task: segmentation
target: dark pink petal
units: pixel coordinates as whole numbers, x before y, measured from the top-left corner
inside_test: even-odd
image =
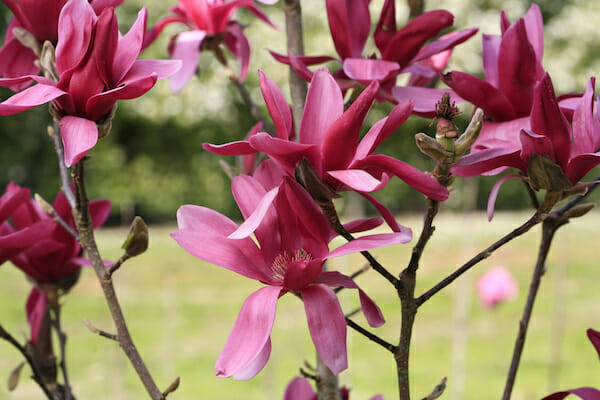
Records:
[[[404,101],[399,101],[398,105],[394,107],[388,116],[376,122],[369,130],[360,142],[354,157],[356,160],[364,158],[373,152],[378,146],[407,120],[413,109],[413,102],[408,100]]]
[[[207,143],[203,143],[203,148],[207,151],[216,154],[224,156],[231,156],[242,155],[255,154],[257,151],[253,149],[248,141],[238,141],[220,145],[215,145]]]
[[[512,175],[508,175],[503,177],[496,182],[493,187],[490,193],[488,200],[487,209],[487,213],[488,221],[491,221],[493,218],[496,200],[498,196],[501,187],[503,183],[509,179],[514,178],[518,178],[524,180],[525,178],[521,175],[514,174]]]
[[[600,153],[586,154],[581,154],[569,160],[568,166],[567,167],[566,174],[570,181],[574,184],[578,182],[593,168],[599,164],[600,164]]]
[[[288,264],[284,277],[283,284],[285,289],[294,290],[299,290],[306,287],[317,279],[321,273],[323,264],[323,260],[313,260],[309,261],[305,260],[297,260]]]
[[[359,292],[360,301],[362,310],[370,326],[375,327],[380,327],[386,322],[380,309],[372,299],[363,291],[355,283],[351,278],[336,271],[331,271],[322,273],[316,283],[323,283],[332,287],[340,286],[346,288],[353,289],[357,289]]]
[[[25,47],[16,39],[5,40],[4,44],[0,50],[0,75],[3,77],[16,77],[24,75],[37,75],[40,70],[34,63],[38,57],[29,49]],[[11,89],[15,91],[20,90],[29,85],[27,83],[15,84]],[[8,28],[10,31],[11,27]]]
[[[327,174],[351,189],[360,192],[373,192],[382,189],[386,185],[389,180],[389,175],[384,174],[382,181],[377,179],[367,172],[359,169],[346,169],[348,170],[328,171]]]
[[[593,126],[599,122],[594,121],[594,98],[593,100],[594,92],[595,79],[591,78],[589,82],[584,95],[574,111],[572,119],[572,130],[573,136],[571,152],[571,157],[585,153],[592,153],[596,151],[600,144],[600,134]]]
[[[322,148],[322,143],[329,128],[344,112],[344,105],[341,90],[327,69],[323,68],[318,68],[313,77],[307,94],[305,106],[299,133],[299,138],[301,144],[315,144],[320,152]],[[319,172],[321,165],[313,165]]]
[[[541,61],[543,57],[544,38],[543,27],[543,20],[541,11],[538,5],[533,2],[530,8],[523,18],[527,33],[527,37],[535,53],[538,65],[541,67]],[[539,71],[543,73],[543,70]]]
[[[452,32],[424,46],[410,62],[417,62],[454,47],[464,42],[473,36],[478,32],[478,28],[473,28],[457,32]]]
[[[292,56],[299,62],[305,65],[305,66],[319,64],[329,61],[337,60],[335,58],[328,56]],[[280,54],[270,50],[268,50],[274,59],[284,64],[288,65],[292,64],[290,57]]]
[[[263,348],[249,364],[244,368],[233,375],[233,379],[237,381],[241,381],[248,380],[252,378],[258,374],[264,367],[268,361],[270,357],[271,351],[271,341],[270,337],[269,337]]]
[[[142,49],[146,29],[147,11],[144,6],[139,12],[136,20],[130,29],[126,34],[119,38],[113,64],[113,73],[112,80],[113,84],[116,84],[122,80],[134,64]]]
[[[256,169],[253,176],[265,189],[265,190],[269,190],[281,184],[284,177],[286,173],[278,166],[274,160],[268,159],[263,161],[262,161]]]
[[[370,170],[371,168],[385,172],[390,174],[396,176],[417,190],[434,200],[443,201],[447,199],[449,194],[447,189],[441,185],[431,176],[406,163],[383,154],[373,154],[359,161],[355,161],[351,167]]]
[[[348,19],[348,6],[345,0],[326,0],[326,7],[330,31],[337,52],[342,59],[348,58],[354,56],[360,56],[360,53],[355,55],[353,52],[350,21]]]
[[[181,60],[160,60],[142,59],[135,61],[127,73],[123,78],[123,82],[127,82],[136,81],[142,78],[155,74],[159,80],[170,77],[176,73],[182,66]]]
[[[245,9],[246,8],[255,16],[272,27],[273,28],[278,30],[279,28],[278,26],[271,21],[268,17],[260,8],[255,5],[251,3],[244,5]],[[265,4],[273,4],[277,2],[279,0],[267,0],[269,1],[261,0],[257,0]]]
[[[521,150],[510,148],[489,148],[464,156],[453,166],[451,171],[458,176],[465,177],[475,176],[503,167],[515,167],[520,169],[525,172],[528,166],[521,160],[520,156]]]
[[[529,117],[524,117],[522,118],[501,122],[484,121],[482,129],[478,138],[473,145],[471,149],[472,154],[476,150],[480,150],[486,148],[506,148],[521,149],[520,136],[521,129],[531,130],[530,121]]]
[[[364,251],[397,244],[404,244],[410,242],[412,239],[412,232],[409,228],[401,227],[401,231],[392,233],[379,234],[364,236],[351,241],[337,248],[329,253],[328,258],[338,257],[356,252]]]
[[[292,118],[290,106],[279,88],[271,79],[266,76],[262,70],[259,70],[259,78],[260,86],[266,106],[273,121],[277,137],[281,139],[289,139],[292,131]]]
[[[178,22],[181,23],[186,23],[187,19],[182,16],[168,16],[158,21],[155,26],[148,30],[147,31],[144,38],[144,42],[142,46],[142,50],[143,50],[150,46],[158,37],[166,26],[172,23]]]
[[[533,103],[531,111],[531,125],[532,131],[538,134],[547,136],[551,140],[555,153],[557,163],[565,170],[571,153],[571,130],[567,120],[560,110],[550,76],[546,73],[535,89]]]
[[[351,27],[350,32],[352,56],[356,57],[362,55],[364,46],[369,36],[371,25],[371,21],[369,9],[370,0],[351,0],[346,2],[349,26]]]
[[[287,385],[283,400],[312,400],[316,394],[307,379],[302,377],[296,377]]]
[[[397,32],[397,28],[395,14],[395,0],[385,0],[377,26],[374,33],[374,41],[381,54],[384,52],[389,42]]]
[[[96,62],[98,72],[105,86],[112,89],[117,81],[113,82],[113,63],[117,50],[117,46],[119,39],[118,21],[113,9],[104,9],[100,15],[96,24],[94,36],[93,57]]]
[[[242,307],[226,343],[215,365],[215,369],[218,377],[230,377],[246,370],[256,359],[262,355],[270,336],[275,316],[277,301],[282,288],[278,286],[268,286],[260,289],[249,296],[244,303]]]
[[[94,229],[95,229],[103,225],[109,217],[111,208],[111,204],[110,200],[94,200],[89,203],[89,209]]]
[[[383,223],[383,220],[379,218],[372,218],[370,219],[360,219],[352,221],[343,225],[346,230],[351,233],[362,232],[370,230],[375,228],[379,226]]]
[[[372,81],[382,81],[390,78],[398,74],[400,70],[398,62],[374,59],[352,58],[346,58],[343,63],[343,71],[349,78],[354,79],[364,84],[368,84]]]
[[[181,0],[180,5],[182,10],[189,19],[201,30],[206,31],[209,33],[221,33],[216,31],[216,29],[210,10],[209,3],[205,1],[187,0]],[[225,19],[223,23],[223,28],[229,20]],[[231,4],[235,2],[230,2]]]
[[[597,331],[592,329],[588,329],[586,332],[589,339],[593,345],[600,358],[600,332]]]
[[[172,54],[171,53],[172,59],[181,60],[182,66],[178,72],[172,76],[170,82],[172,91],[176,93],[182,90],[187,83],[196,72],[198,65],[198,59],[200,52],[201,44],[208,32],[196,30],[183,32],[178,35],[174,42]]]
[[[90,3],[92,6],[96,14],[98,15],[102,12],[104,8],[112,7],[115,8],[122,4],[125,0],[92,0]]]
[[[482,51],[483,67],[486,79],[490,84],[497,88],[500,88],[498,71],[499,65],[498,67],[499,62],[498,57],[501,41],[502,40],[501,36],[484,34],[482,36]]]
[[[6,116],[15,114],[32,108],[36,106],[50,101],[66,93],[54,86],[40,83],[17,93],[5,101],[0,104],[0,115]],[[11,82],[20,80],[5,79],[2,81]]]
[[[207,3],[210,10],[210,20],[208,24],[212,26],[212,30],[208,30],[210,34],[216,34],[225,32],[227,26],[230,21],[233,14],[237,8],[246,7],[252,3],[252,0],[234,0],[229,2]],[[195,0],[195,7],[198,8],[199,2]],[[206,23],[206,21],[196,21],[199,22]],[[203,29],[199,24],[198,26]]]
[[[388,43],[386,49],[382,54],[382,58],[388,60],[398,62],[402,68],[408,65],[418,53],[421,48],[426,41],[438,35],[443,29],[452,25],[453,21],[453,15],[444,10],[434,10],[422,14],[411,20],[405,27],[398,31]]]
[[[56,224],[52,219],[48,218],[34,223],[26,227],[7,234],[0,235],[0,248],[24,249],[33,245],[50,235],[56,226]]]
[[[483,109],[485,113],[496,121],[504,121],[514,119],[516,116],[513,106],[505,95],[499,90],[486,81],[471,75],[458,71],[454,71],[444,75],[442,80],[460,96],[466,100]]]
[[[250,138],[250,146],[257,151],[267,154],[279,164],[288,174],[292,175],[296,164],[305,157],[308,158],[311,163],[318,159],[315,154],[316,150],[314,145],[293,142],[286,140],[271,137],[269,134],[262,132]]]
[[[596,389],[589,387],[582,387],[582,388],[567,390],[568,391],[557,392],[543,398],[542,400],[561,400],[572,394],[577,396],[584,400],[600,400],[600,391]]]
[[[521,154],[521,159],[528,160],[534,154],[543,155],[547,155],[550,159],[555,160],[555,153],[551,142],[549,138],[545,136],[536,134],[530,130],[522,129],[520,135],[520,139],[522,147]]]
[[[531,45],[527,39],[527,33],[525,27],[524,22],[521,18],[507,30],[503,36],[500,46],[498,56],[499,64],[498,68],[499,88],[509,100],[513,106],[517,116],[526,116],[530,112],[534,88],[537,81],[537,61],[535,53]]]
[[[26,304],[27,319],[30,326],[30,341],[35,347],[38,337],[40,328],[46,312],[47,300],[45,293],[34,287],[29,294]]]
[[[65,163],[68,168],[78,162],[97,142],[98,138],[98,130],[95,122],[84,118],[69,116],[64,116],[59,122],[61,130],[61,135],[65,153]]]
[[[227,237],[229,239],[243,239],[249,237],[258,227],[269,210],[273,201],[279,190],[278,186],[265,194],[258,204],[257,204],[255,209],[242,225]]]
[[[71,69],[77,68],[86,55],[90,44],[96,19],[97,19],[94,10],[87,0],[72,0],[67,2],[63,8],[59,18],[58,33],[60,39],[56,48],[56,62],[58,73],[62,77],[65,72]]]
[[[66,0],[56,0],[39,2],[39,0],[18,0],[19,5],[27,21],[21,22],[28,25],[28,31],[32,33],[41,44],[46,40],[56,44],[57,38],[57,25],[61,9],[65,5]],[[5,5],[8,2],[4,1]]]
[[[345,169],[349,164],[353,158],[358,146],[360,138],[360,130],[364,120],[372,104],[379,89],[379,84],[373,81],[359,96],[352,104],[323,134],[321,152],[323,160],[323,170],[332,170]],[[304,123],[304,114],[302,124]]]
[[[464,101],[462,98],[457,95],[454,91],[445,89],[436,89],[423,87],[407,86],[397,86],[392,89],[392,93],[395,99],[399,102],[407,101],[409,100],[413,101],[413,112],[418,115],[434,117],[436,104],[439,102],[444,94],[449,94],[452,102],[456,102],[458,103]]]
[[[242,27],[236,23],[229,23],[224,40],[226,45],[233,55],[237,58],[240,65],[240,73],[238,77],[238,81],[243,82],[247,75],[249,66],[250,54],[250,45],[246,36],[244,35]]]
[[[347,368],[346,324],[343,312],[335,294],[332,290],[325,286],[320,284],[307,287],[301,290],[302,299],[304,303],[310,333],[317,352],[327,367],[336,375]]]
[[[243,170],[245,174],[253,175],[256,165],[256,154],[247,154],[242,157]],[[248,140],[263,130],[263,123],[258,121],[251,129],[246,136],[246,140]]]
[[[380,202],[376,198],[371,195],[367,193],[359,192],[362,196],[366,198],[377,210],[381,214],[385,221],[391,229],[395,232],[399,232],[405,227],[401,227],[396,221],[392,213]]]
[[[7,186],[4,194],[0,198],[0,223],[4,222],[13,212],[25,202],[29,201],[30,191],[28,188],[23,188],[12,182],[10,182]]]

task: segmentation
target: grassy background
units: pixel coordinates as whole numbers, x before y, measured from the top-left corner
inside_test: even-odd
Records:
[[[214,378],[213,367],[245,298],[260,285],[221,268],[206,264],[187,254],[168,235],[174,226],[151,227],[151,248],[147,253],[129,262],[116,274],[116,285],[134,338],[160,386],[164,388],[178,375],[183,381],[171,399],[281,399],[285,386],[305,360],[312,363],[314,356],[301,303],[293,296],[285,296],[279,302],[273,337],[273,352],[269,364],[254,380],[242,382]],[[536,253],[540,230],[536,228],[502,249],[421,308],[417,316],[411,359],[412,392],[415,398],[423,398],[443,376],[448,376],[446,399],[495,399],[500,397]],[[600,380],[600,367],[597,356],[584,333],[589,326],[600,330],[600,295],[598,284],[597,250],[594,245],[600,214],[594,213],[562,228],[556,236],[534,315],[513,400],[538,399],[552,390],[597,384]],[[81,321],[85,317],[101,328],[111,331],[111,320],[92,271],[85,270],[78,284],[65,300],[63,325],[69,335],[67,360],[75,393],[79,399],[145,399],[143,389],[116,344],[89,333]],[[417,293],[421,293],[466,260],[527,218],[526,214],[500,214],[489,224],[483,214],[457,215],[445,213],[437,221],[437,230],[420,269]],[[397,398],[393,359],[388,353],[350,330],[348,338],[350,369],[341,375],[342,383],[352,387],[352,399],[366,399],[379,392],[387,399]],[[21,340],[28,329],[23,311],[29,285],[20,271],[7,264],[0,268],[0,323]],[[492,310],[484,309],[477,300],[474,290],[476,278],[495,265],[504,265],[516,276],[520,287],[519,297]],[[356,280],[381,305],[388,323],[375,331],[381,336],[395,343],[399,330],[399,305],[393,290],[373,271]],[[126,233],[123,229],[107,229],[99,232],[98,239],[105,258],[115,260],[120,254],[119,247]],[[397,274],[409,258],[410,246],[401,245],[375,252],[381,262]],[[15,392],[8,393],[4,382],[0,387],[0,399],[39,399],[42,394],[24,370],[22,382]],[[0,343],[0,380],[4,380],[21,360],[19,354],[6,343]],[[348,274],[363,265],[363,259],[353,256],[333,260],[332,266]],[[347,290],[340,295],[344,309],[351,312],[358,304],[357,294]],[[402,216],[399,221],[419,232],[421,227],[420,216]],[[562,361],[561,367],[551,372],[549,366],[558,360]],[[464,304],[465,317],[461,317],[457,304]],[[456,350],[466,338],[466,348]],[[365,323],[363,316],[356,316],[358,322]]]

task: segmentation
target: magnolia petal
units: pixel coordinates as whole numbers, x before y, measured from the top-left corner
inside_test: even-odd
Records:
[[[365,236],[355,239],[341,246],[330,252],[327,256],[327,258],[339,257],[356,252],[359,252],[396,244],[402,244],[409,243],[412,239],[412,230],[409,228],[401,227],[401,231],[392,233],[377,234]]]
[[[231,156],[244,155],[255,154],[257,151],[252,147],[248,141],[238,141],[219,145],[215,145],[207,143],[203,143],[202,147],[207,151],[216,154],[224,156]]]
[[[561,400],[568,396],[572,394],[577,396],[584,400],[600,400],[600,391],[596,389],[589,387],[583,387],[581,388],[573,389],[565,391],[557,392],[543,398],[542,400]]]
[[[377,210],[381,214],[385,221],[391,229],[395,232],[400,232],[402,228],[396,221],[392,213],[380,202],[376,198],[371,195],[367,193],[359,192],[362,196],[366,198]]]
[[[285,97],[279,88],[271,79],[266,76],[262,70],[259,70],[259,78],[260,86],[264,100],[270,115],[273,121],[277,137],[284,139],[289,139],[292,132],[292,116],[290,107]]]
[[[230,239],[241,239],[249,237],[259,226],[270,208],[279,191],[279,186],[267,192],[257,205],[256,208],[252,213],[239,228],[230,234],[227,238]]]
[[[7,233],[0,235],[0,248],[24,249],[37,243],[50,235],[56,226],[56,224],[51,218],[47,218],[15,231],[11,233]]]
[[[181,60],[182,66],[178,72],[171,76],[170,83],[172,91],[178,94],[196,72],[198,65],[198,58],[200,54],[201,44],[207,34],[205,31],[194,30],[180,33],[174,41],[172,55],[172,59]]]
[[[23,188],[12,182],[10,182],[7,186],[4,194],[0,198],[0,224],[6,220],[13,212],[25,202],[29,201],[30,194],[30,190],[27,188]]]
[[[233,379],[237,381],[241,381],[248,380],[252,378],[258,374],[264,367],[268,361],[270,357],[271,351],[271,341],[270,337],[269,337],[263,348],[249,364],[243,369],[233,375]]]
[[[364,84],[368,84],[372,81],[383,81],[392,77],[398,74],[400,70],[400,66],[396,62],[376,59],[348,58],[343,61],[343,71],[349,78],[354,79]]]
[[[91,40],[95,22],[97,18],[94,10],[87,0],[71,0],[66,3],[61,12],[59,20],[58,31],[59,40],[56,49],[56,63],[58,74],[62,77],[66,71],[77,68],[86,55]]]
[[[395,0],[385,0],[381,11],[380,18],[378,22],[373,36],[375,43],[381,54],[384,52],[389,42],[397,32],[397,27],[395,15]]]
[[[527,161],[532,154],[543,155],[547,155],[550,159],[555,160],[555,152],[549,138],[545,136],[536,134],[530,130],[522,129],[520,133],[521,149],[521,158]]]
[[[462,157],[452,168],[451,171],[458,176],[463,177],[469,177],[478,175],[495,170],[501,167],[516,167],[526,172],[528,166],[521,160],[520,156],[521,150],[509,148],[491,148],[475,152]],[[496,171],[501,173],[501,170]]]
[[[523,18],[527,33],[527,37],[535,53],[538,63],[541,68],[541,61],[543,57],[544,38],[543,25],[543,19],[541,11],[538,5],[533,3]]]
[[[244,6],[256,17],[269,25],[273,28],[279,30],[279,27],[269,19],[267,15],[256,5],[250,2],[250,3]],[[264,4],[274,4],[279,0],[257,0]]]
[[[389,180],[389,176],[384,174],[384,179],[380,180],[375,178],[367,172],[359,169],[347,169],[349,170],[327,171],[327,174],[339,181],[353,190],[360,192],[373,192],[382,189],[386,185]]]
[[[579,103],[574,110],[572,118],[572,130],[573,136],[571,152],[571,157],[585,153],[592,153],[598,150],[600,142],[600,131],[594,125],[600,123],[600,121],[594,119],[594,96],[595,78],[591,77],[589,81],[584,94]]]
[[[498,57],[501,41],[501,36],[496,35],[482,34],[482,54],[484,74],[488,82],[495,87],[499,87],[499,83],[498,66],[499,62]]]
[[[502,122],[496,122],[484,121],[482,129],[479,136],[471,148],[471,152],[478,151],[487,148],[511,148],[515,150],[521,148],[520,133],[522,129],[531,129],[529,116],[521,118]]]
[[[350,21],[348,19],[348,11],[347,7],[349,6],[345,0],[326,0],[326,7],[329,26],[332,38],[337,52],[343,60],[344,59],[354,56],[353,51],[351,31]],[[369,15],[368,10],[366,15]],[[360,54],[355,55],[359,56]]]
[[[352,221],[343,225],[346,230],[351,233],[362,232],[370,230],[382,225],[383,220],[379,218],[371,218],[369,219],[360,219]]]
[[[34,287],[33,287],[28,297],[26,304],[27,319],[30,326],[30,341],[35,346],[38,338],[40,329],[46,312],[47,300],[45,293]]]
[[[94,229],[95,229],[103,225],[109,217],[111,208],[111,204],[110,200],[94,200],[89,203],[89,209]]]
[[[423,116],[435,116],[436,104],[440,102],[443,95],[449,93],[451,101],[459,103],[465,101],[453,91],[445,89],[438,89],[410,86],[397,86],[392,89],[392,93],[395,99],[399,102],[410,100],[413,101],[413,111],[417,114]]]
[[[328,56],[293,56],[296,60],[306,66],[324,63],[325,62],[336,60],[335,58]],[[272,50],[268,50],[272,57],[279,62],[288,65],[292,64],[291,58],[291,54],[289,57],[273,51]]]
[[[287,385],[283,400],[304,400],[313,399],[316,394],[307,379],[302,377],[296,377]]]
[[[65,163],[68,168],[78,162],[97,142],[98,138],[98,130],[95,122],[84,118],[69,116],[64,116],[59,122],[65,155]]]
[[[473,28],[457,32],[452,32],[422,47],[417,54],[411,61],[414,63],[425,59],[454,47],[464,42],[473,36],[478,32],[478,28]]]
[[[11,115],[30,109],[38,105],[48,102],[66,93],[54,86],[40,83],[35,85],[17,93],[5,101],[0,104],[0,115],[4,116]],[[25,81],[22,79],[2,79],[9,85],[13,85],[9,82],[13,82]]]
[[[333,373],[337,375],[348,367],[347,356],[346,335],[347,330],[344,315],[335,293],[329,288],[323,285],[319,284],[310,286],[301,290],[302,299],[304,303],[307,320],[310,333],[317,352],[325,364]]]
[[[268,154],[271,159],[275,160],[286,173],[293,175],[296,164],[305,157],[311,162],[311,166],[317,159],[315,145],[299,143],[272,137],[268,133],[261,132],[249,139],[251,147],[256,151]]]
[[[146,29],[147,11],[145,7],[143,7],[138,13],[136,20],[130,29],[126,34],[119,38],[117,48],[115,54],[112,68],[113,74],[112,79],[114,83],[120,82],[134,64],[142,49]]]
[[[226,45],[233,55],[237,58],[240,65],[240,72],[238,78],[237,78],[239,82],[243,82],[247,75],[249,67],[250,53],[250,45],[246,36],[244,35],[242,27],[238,24],[230,23],[227,29],[224,40]]]
[[[600,332],[592,329],[588,329],[586,332],[589,339],[593,345],[600,358]]]
[[[223,350],[215,364],[215,369],[218,377],[227,377],[234,376],[239,373],[243,376],[248,368],[257,367],[263,362],[265,349],[270,336],[275,316],[277,301],[282,288],[278,286],[266,286],[253,293],[247,298],[242,307]]]
[[[566,174],[570,181],[574,184],[580,181],[591,169],[600,164],[600,153],[594,153],[590,154],[581,154],[569,160],[569,162],[566,170]]]
[[[4,77],[17,77],[25,75],[36,75],[41,71],[34,63],[38,58],[33,51],[25,47],[15,38],[6,41],[0,50],[0,74]],[[28,83],[22,83],[11,86],[11,90],[18,91],[28,86]],[[12,29],[10,26],[8,29]]]
[[[309,261],[305,260],[297,260],[288,264],[284,277],[283,283],[284,289],[295,290],[299,290],[306,287],[317,279],[322,272],[323,262],[322,260],[313,260]]]
[[[125,0],[92,0],[90,3],[92,6],[96,14],[99,15],[105,7],[106,8],[111,7],[115,8],[122,4]]]
[[[122,83],[126,83],[139,80],[139,79],[153,75],[156,75],[158,80],[170,77],[176,73],[181,67],[183,63],[179,60],[159,60],[143,59],[141,60],[136,60],[126,74],[123,79]]]
[[[503,177],[496,182],[493,187],[491,191],[488,199],[487,210],[488,221],[491,221],[493,218],[495,208],[495,204],[501,187],[503,183],[512,178],[518,178],[524,180],[526,179],[523,176],[515,174],[509,175]]]

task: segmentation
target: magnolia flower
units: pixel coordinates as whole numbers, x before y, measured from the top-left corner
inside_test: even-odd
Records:
[[[137,60],[144,39],[147,11],[143,7],[130,31],[124,35],[120,34],[113,7],[105,8],[97,18],[93,7],[85,0],[71,0],[62,8],[58,26],[58,44],[56,48],[56,71],[58,82],[32,75],[9,79],[0,79],[0,86],[9,86],[34,80],[37,84],[18,93],[0,104],[0,115],[8,115],[20,112],[52,100],[58,113],[62,116],[60,123],[62,140],[64,145],[66,166],[71,166],[81,159],[97,142],[99,135],[97,123],[109,118],[117,100],[137,98],[152,88],[158,79],[170,76],[180,67],[178,61],[148,60]]]
[[[0,50],[0,77],[19,77],[25,75],[37,75],[40,71],[38,66],[34,63],[38,56],[32,49],[25,46],[17,38],[12,31],[16,28],[21,28],[30,33],[40,46],[47,40],[56,46],[58,38],[58,31],[59,15],[67,0],[1,0],[14,14],[8,26],[3,46]],[[89,0],[96,14],[100,14],[106,7],[118,7],[124,0]],[[22,88],[26,84],[16,85],[15,90]]]
[[[306,378],[300,377],[296,377],[287,385],[283,400],[318,400],[318,397],[311,385]],[[343,386],[339,391],[340,399],[343,400],[349,400],[349,390]],[[370,400],[384,400],[380,394],[371,398]]]
[[[270,334],[273,326],[278,298],[289,292],[297,294],[303,300],[310,334],[318,353],[328,367],[336,374],[347,368],[346,339],[346,324],[343,311],[331,287],[344,287],[358,290],[363,312],[370,325],[376,327],[385,323],[378,307],[350,278],[337,272],[323,272],[323,265],[326,259],[390,244],[405,243],[411,239],[410,231],[361,237],[330,251],[327,244],[334,235],[327,220],[306,191],[277,168],[272,161],[267,160],[258,167],[253,177],[241,174],[232,180],[232,192],[245,220],[240,227],[228,218],[208,208],[190,205],[182,206],[177,212],[178,230],[170,234],[186,251],[203,260],[223,267],[266,285],[249,296],[242,307],[228,340],[214,367],[219,377],[233,377],[237,380],[250,379],[262,369],[268,360],[271,348]],[[253,233],[257,241],[251,238]]]
[[[41,326],[44,322],[44,318],[46,317],[47,313],[48,300],[45,292],[41,291],[37,287],[33,287],[26,302],[26,310],[27,320],[30,327],[30,341],[33,346],[36,346],[40,331]]]
[[[207,46],[218,46],[223,42],[232,54],[239,60],[240,68],[239,81],[244,81],[248,71],[250,52],[250,46],[248,40],[243,32],[243,26],[235,21],[231,20],[233,13],[239,8],[246,8],[257,17],[270,25],[274,26],[264,13],[255,5],[253,0],[179,0],[179,4],[171,9],[172,15],[161,20],[149,32],[144,47],[150,45],[158,36],[166,26],[172,23],[182,23],[188,26],[190,30],[179,33],[172,37],[169,49],[172,59],[182,60],[182,69],[172,77],[170,81],[173,92],[179,92],[197,71],[200,51]],[[274,4],[278,0],[258,0],[266,4]]]
[[[426,83],[444,68],[450,55],[449,50],[468,39],[477,32],[476,28],[457,32],[427,43],[442,31],[453,24],[453,15],[443,10],[438,10],[427,12],[411,20],[405,27],[398,29],[396,24],[394,0],[386,0],[381,12],[379,21],[373,35],[380,57],[364,54],[364,47],[369,35],[371,20],[368,0],[351,1],[347,0],[326,0],[329,25],[334,44],[342,65],[333,75],[343,90],[362,84],[367,85],[374,81],[380,83],[379,98],[395,102],[410,99],[420,102],[418,111],[434,112],[435,104],[445,92],[431,89],[422,91],[417,87],[409,93],[401,89],[395,89],[392,97],[392,91],[398,75],[404,73],[411,73],[411,85]],[[291,65],[301,77],[310,82],[314,74],[308,69],[309,65],[322,63],[334,59],[326,56],[300,57],[291,54],[287,57],[271,52],[278,61]]]
[[[369,193],[384,188],[391,176],[396,176],[433,199],[442,201],[448,198],[448,191],[429,175],[403,162],[383,154],[373,154],[378,145],[397,129],[411,115],[412,105],[410,101],[402,102],[393,109],[389,116],[375,123],[366,135],[360,140],[360,129],[379,88],[377,82],[372,82],[345,112],[342,93],[335,80],[324,67],[316,71],[307,94],[304,111],[300,127],[298,141],[293,141],[292,118],[290,108],[279,88],[260,71],[260,86],[269,112],[274,122],[276,137],[263,132],[254,135],[247,140],[218,146],[205,144],[204,149],[220,155],[239,155],[264,152],[277,162],[288,175],[293,176],[298,163],[305,158],[321,180],[335,190],[355,190],[373,203],[394,231],[400,230],[391,213]]]
[[[502,301],[513,298],[516,296],[518,288],[516,280],[512,276],[504,267],[494,267],[478,279],[477,284],[477,290],[479,298],[486,307],[491,308],[497,305]]]
[[[559,106],[550,77],[547,72],[534,90],[531,114],[531,129],[523,129],[507,133],[503,138],[497,140],[494,145],[465,156],[453,167],[452,172],[459,176],[474,176],[485,173],[494,174],[507,167],[515,167],[527,175],[528,182],[535,190],[542,189],[557,192],[568,191],[581,180],[588,171],[600,163],[600,152],[596,152],[600,146],[600,118],[598,112],[599,100],[593,100],[595,79],[591,77],[585,93],[574,112],[572,128]],[[519,175],[508,175],[499,180],[493,188],[488,205],[488,216],[492,216],[494,203],[501,185],[505,181],[513,177],[524,178]]]
[[[582,387],[580,388],[557,392],[543,398],[542,400],[561,400],[565,398],[571,394],[575,395],[584,400],[600,400],[600,390],[589,387]],[[594,347],[600,357],[600,332],[596,331],[592,329],[587,329],[587,335],[590,341]]]

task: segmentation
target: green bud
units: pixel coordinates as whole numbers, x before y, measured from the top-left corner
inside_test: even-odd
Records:
[[[568,190],[572,188],[572,184],[565,174],[560,166],[554,162],[546,155],[533,154],[530,158],[527,173],[530,180],[530,185],[534,190],[545,189],[552,192],[560,192]]]
[[[130,227],[128,235],[121,248],[125,250],[125,254],[129,257],[134,257],[143,253],[148,249],[149,240],[148,227],[140,216],[136,216]]]

